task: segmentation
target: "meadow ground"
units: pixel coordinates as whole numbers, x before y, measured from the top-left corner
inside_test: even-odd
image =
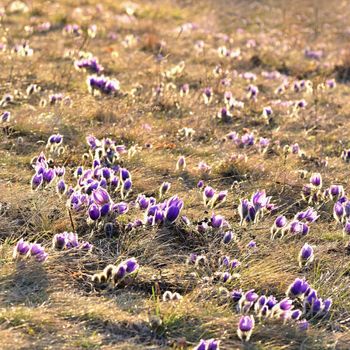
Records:
[[[349,153],[342,154],[350,145],[350,50],[350,2],[339,0],[251,1],[197,0],[111,1],[0,1],[0,88],[2,128],[0,143],[0,349],[194,349],[201,339],[220,339],[220,349],[350,349],[350,257],[347,192],[349,188]],[[310,289],[298,297],[291,295],[294,310],[301,309],[300,320],[292,320],[290,308],[280,302],[271,308],[262,298],[260,307],[249,290],[284,301],[288,287],[297,278],[304,278],[318,294],[312,299]],[[123,262],[134,257],[139,265],[137,273],[117,278],[117,284],[94,282],[91,277],[112,263],[122,276]],[[237,325],[242,315],[254,315],[255,325],[249,341],[242,342],[237,335]],[[52,244],[54,235],[73,231],[94,246],[70,247],[76,238],[65,236],[63,250]],[[285,215],[288,222],[271,240],[271,230],[277,217]],[[197,185],[200,180],[212,188],[226,200],[210,202],[210,188],[205,190]],[[311,258],[298,261],[299,253],[306,242],[314,249]],[[27,253],[25,246],[15,248],[21,237],[25,242],[42,244]],[[165,291],[181,294],[181,300],[163,301]],[[160,199],[159,188],[165,181],[172,185]],[[164,204],[150,210],[149,196]],[[87,78],[93,74],[105,76],[105,82],[93,77],[88,90]],[[240,200],[265,189],[268,200],[261,191],[248,203]],[[55,174],[54,167],[65,167],[65,177]],[[104,69],[99,72],[91,57],[96,57]],[[174,207],[171,218],[169,199],[175,195]],[[242,289],[239,303],[231,294]],[[112,192],[112,174],[119,187]],[[104,204],[108,213],[100,218]],[[332,299],[330,310],[324,301]],[[129,171],[122,174],[118,165]],[[57,184],[61,185],[61,194],[57,193]]]

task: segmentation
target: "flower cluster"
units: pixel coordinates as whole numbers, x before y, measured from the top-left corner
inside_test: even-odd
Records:
[[[47,259],[48,255],[45,251],[45,250],[40,244],[36,243],[29,243],[25,241],[21,238],[16,245],[13,251],[13,257],[14,259],[23,258],[32,258],[36,260],[38,262],[43,262]]]
[[[219,350],[219,346],[220,342],[221,341],[213,339],[205,340],[201,339],[199,343],[193,350]]]
[[[64,233],[55,234],[53,238],[53,248],[61,250],[68,249],[76,248],[78,249],[90,251],[93,247],[89,242],[84,242],[86,241],[79,242],[78,236],[76,233],[70,232],[62,232]]]
[[[130,258],[120,263],[118,266],[116,266],[111,264],[106,266],[102,272],[94,274],[92,277],[92,282],[100,284],[106,283],[110,283],[114,285],[114,286],[126,279],[128,277],[135,277],[138,272],[139,268],[139,264],[135,258]]]
[[[286,234],[284,233],[289,233],[293,235],[300,235],[304,236],[304,235],[308,234],[310,228],[309,225],[317,220],[319,216],[314,208],[310,207],[304,211],[298,212],[292,220],[288,224],[287,218],[282,215],[277,217],[274,222],[273,226],[271,228],[271,239],[275,238],[277,234],[280,234],[281,238]]]
[[[323,199],[323,194],[321,190],[322,186],[322,177],[320,173],[313,173],[310,178],[310,180],[309,184],[304,185],[302,191],[302,198],[310,204],[313,203],[317,203]]]
[[[287,297],[279,301],[272,295],[268,297],[264,295],[258,295],[253,289],[244,293],[242,290],[234,290],[230,295],[231,300],[236,303],[237,311],[245,315],[241,317],[238,326],[237,333],[240,339],[248,341],[252,333],[255,323],[254,316],[244,316],[253,312],[259,320],[278,319],[285,323],[288,321],[298,321],[302,316],[311,318],[316,317],[322,317],[328,313],[332,303],[331,299],[323,300],[317,297],[317,292],[304,280],[297,278],[288,288],[286,293]],[[294,303],[297,303],[301,308],[296,310]],[[304,326],[305,320],[300,321]]]
[[[240,218],[240,225],[251,222],[255,223],[262,219],[265,213],[272,210],[274,207],[274,205],[270,203],[271,197],[266,196],[265,190],[259,191],[258,191],[253,194],[250,200],[246,199],[241,199],[238,207],[238,211]]]
[[[94,95],[99,93],[101,94],[105,94],[110,95],[118,93],[120,90],[120,84],[118,80],[109,78],[104,76],[100,76],[92,75],[87,78],[87,83],[90,94],[91,93]]]
[[[210,208],[216,208],[223,204],[226,201],[228,192],[227,190],[223,191],[217,191],[213,188],[210,186],[206,186],[203,190],[202,196],[205,207]],[[198,183],[197,188],[198,186],[201,190],[204,186],[202,184],[202,183]]]
[[[161,224],[166,223],[171,224],[175,222],[178,218],[180,214],[184,204],[182,200],[176,195],[162,202],[157,204],[154,200],[149,200],[149,205],[145,211],[145,214],[143,222],[147,225],[152,225],[152,226]]]
[[[38,190],[41,186],[45,186],[46,187],[52,183],[56,177],[56,173],[55,169],[49,167],[48,161],[43,153],[42,153],[36,158],[35,163],[33,166],[35,170],[35,173],[32,178],[31,182],[31,186],[33,190]]]
[[[75,61],[74,64],[75,68],[78,70],[84,69],[92,73],[99,73],[103,71],[103,68],[101,64],[99,64],[98,59],[95,57],[91,57],[89,58],[83,58]]]

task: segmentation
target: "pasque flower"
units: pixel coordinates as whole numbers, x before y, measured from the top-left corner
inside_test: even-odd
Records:
[[[101,206],[107,203],[110,203],[111,200],[109,195],[107,191],[105,189],[101,188],[98,188],[92,191],[92,199],[97,205]]]
[[[15,258],[19,256],[26,256],[30,250],[32,245],[22,239],[20,239],[16,245],[13,252],[13,257]]]
[[[168,182],[163,182],[160,187],[159,194],[160,198],[162,198],[169,190],[171,186],[172,185]]]
[[[296,278],[294,282],[290,285],[286,293],[288,297],[299,297],[303,295],[310,287],[306,280],[304,279]]]
[[[225,220],[223,216],[219,215],[215,215],[213,214],[210,221],[212,227],[216,229],[223,227]]]
[[[305,266],[311,263],[314,259],[314,252],[313,247],[306,243],[305,243],[299,253],[298,259],[300,267]]]
[[[220,341],[214,339],[204,340],[202,339],[199,343],[193,350],[219,350],[219,345]]]
[[[322,177],[320,173],[313,173],[310,178],[310,183],[313,187],[317,188],[321,188],[322,186]]]
[[[253,316],[242,316],[239,321],[237,329],[237,334],[240,339],[244,341],[249,341],[249,340],[251,336],[255,325],[255,321]]]

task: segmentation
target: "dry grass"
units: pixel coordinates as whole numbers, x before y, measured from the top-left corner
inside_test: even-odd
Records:
[[[198,343],[199,339],[215,337],[222,340],[222,349],[350,349],[350,261],[340,226],[336,226],[331,216],[332,207],[320,206],[321,218],[312,227],[307,242],[316,246],[316,261],[308,270],[300,271],[296,256],[306,239],[290,238],[270,241],[270,229],[275,216],[268,216],[259,224],[241,228],[236,208],[240,199],[263,187],[288,218],[307,206],[301,201],[300,190],[309,177],[303,180],[297,170],[321,171],[325,185],[342,184],[349,192],[348,165],[338,158],[343,148],[349,148],[349,53],[345,50],[349,36],[348,19],[350,8],[346,1],[205,1],[170,0],[137,1],[135,20],[127,24],[122,1],[101,0],[102,10],[96,9],[96,2],[90,0],[75,2],[28,1],[29,12],[5,16],[1,21],[0,32],[10,47],[26,39],[34,50],[34,57],[22,58],[1,53],[0,94],[22,92],[32,83],[38,84],[42,90],[28,99],[20,95],[6,108],[12,112],[11,130],[4,128],[0,140],[0,340],[0,349],[186,349]],[[68,180],[86,151],[85,136],[110,137],[127,147],[136,146],[141,150],[132,158],[122,160],[133,176],[132,200],[140,193],[156,196],[162,181],[172,182],[171,194],[177,194],[185,201],[184,212],[194,223],[212,214],[204,211],[196,185],[203,176],[196,167],[203,160],[212,166],[212,172],[204,176],[206,183],[220,190],[229,189],[228,200],[217,212],[225,216],[241,240],[227,247],[220,243],[220,236],[207,237],[199,235],[194,229],[181,226],[139,229],[128,233],[122,225],[138,216],[135,210],[120,219],[115,236],[107,238],[102,229],[87,225],[82,218],[73,218],[80,237],[94,244],[94,250],[87,255],[74,252],[56,252],[50,249],[53,234],[73,230],[65,205],[53,191],[30,192],[29,184],[32,174],[31,159],[43,150],[48,137],[55,132],[63,134],[66,151],[55,159],[55,165],[66,165]],[[220,293],[221,283],[209,283],[205,277],[215,272],[218,258],[227,254],[242,261],[241,278],[226,286],[229,290],[241,288],[283,297],[286,287],[298,276],[305,275],[322,297],[331,297],[334,303],[330,318],[314,323],[306,335],[294,327],[272,322],[258,324],[251,342],[245,345],[238,341],[236,330],[239,315]],[[273,106],[274,113],[268,126],[260,116],[262,108],[278,98],[274,93],[279,81],[258,78],[260,93],[257,103],[246,101],[245,109],[235,112],[232,124],[219,123],[212,118],[221,107],[224,88],[211,72],[218,63],[225,70],[256,73],[277,70],[287,75],[290,81],[305,78],[316,84],[332,76],[339,80],[337,89],[310,96],[287,91],[283,100],[307,99],[309,106],[294,117],[281,107]],[[64,50],[91,51],[105,67],[105,74],[120,80],[123,94],[115,98],[95,98],[87,93],[84,73],[75,70],[71,60],[63,57]],[[222,138],[232,130],[242,133],[246,130],[281,142],[281,146],[298,142],[307,156],[303,158],[284,156],[281,147],[263,155],[248,149],[238,149]],[[136,280],[121,289],[100,288],[90,282],[90,276],[107,265],[134,255],[142,267]],[[44,265],[15,263],[12,259],[12,246],[21,238],[41,242],[51,254]],[[62,36],[62,29],[65,23],[77,23],[84,27],[96,23],[98,32],[96,39]],[[40,100],[60,91],[73,100],[73,106],[40,106]],[[229,61],[218,57],[216,49],[222,45],[242,48],[242,59]],[[208,265],[198,270],[184,264],[191,252],[207,255]],[[233,78],[229,88],[238,99],[244,99],[248,82],[238,77]],[[161,73],[185,60],[185,70],[173,79],[163,78]],[[319,61],[305,59],[303,53],[306,47],[324,50],[326,56]],[[163,303],[160,296],[167,290],[180,292],[184,298],[178,303]],[[46,33],[26,32],[23,26],[40,24],[46,21],[52,22],[52,28]],[[166,90],[160,99],[152,98],[152,91],[160,82],[175,84],[176,90]],[[212,103],[206,107],[202,101],[202,89],[211,85],[215,93]],[[198,23],[200,30],[189,33],[174,29],[186,22]],[[188,166],[185,172],[175,172],[175,165],[179,155],[185,155]],[[194,138],[185,140],[177,134],[182,127],[195,128]],[[125,48],[121,40],[131,34],[139,38],[134,47]],[[181,98],[177,92],[183,83],[190,84],[190,97]],[[193,47],[198,40],[204,40],[207,48],[198,55]],[[246,153],[247,161],[232,161],[233,153]],[[254,238],[259,249],[254,253],[247,251],[247,245]],[[251,39],[257,40],[257,48],[246,48],[246,42]],[[219,32],[232,37],[232,44],[218,37]],[[160,64],[156,57],[160,52],[166,57]],[[329,167],[319,166],[327,156]],[[107,36],[114,31],[116,40]]]

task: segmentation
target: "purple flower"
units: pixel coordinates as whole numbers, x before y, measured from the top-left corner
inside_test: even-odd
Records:
[[[281,215],[282,216],[278,216],[275,221],[274,224],[277,228],[282,228],[286,226],[287,224],[287,220],[285,216]]]
[[[167,210],[165,215],[168,222],[171,223],[175,222],[179,216],[181,209],[181,207],[177,206],[169,206]]]
[[[294,221],[290,223],[289,229],[290,233],[295,234],[302,234],[303,230],[303,223],[299,221]]]
[[[291,150],[292,154],[299,154],[301,150],[300,149],[300,145],[299,147],[298,143],[294,143],[296,144],[291,145]]]
[[[131,190],[132,184],[132,182],[130,178],[128,178],[123,184],[123,190],[126,194],[127,193]]]
[[[320,173],[313,173],[311,177],[310,178],[310,184],[316,188],[321,188],[322,186],[322,177]]]
[[[329,299],[324,300],[324,311],[327,312],[329,311],[332,305],[332,299],[328,298]]]
[[[219,350],[219,346],[220,342],[219,340],[212,339],[206,340],[202,339],[199,343],[193,350]]]
[[[203,188],[204,184],[204,181],[203,180],[200,180],[199,182],[198,180],[197,187],[198,188],[200,189]]]
[[[0,117],[2,122],[4,123],[9,122],[11,117],[11,113],[7,111],[6,111],[4,112],[0,115]]]
[[[291,314],[291,319],[293,320],[297,320],[301,317],[302,313],[302,311],[297,309],[298,310],[293,310]]]
[[[226,199],[228,192],[227,190],[223,191],[220,191],[217,196],[217,201],[222,202],[224,202]]]
[[[291,297],[298,297],[304,294],[309,288],[309,284],[303,279],[296,278],[295,280],[289,287],[286,294]]]
[[[299,261],[299,265],[301,266],[306,265],[310,263],[314,260],[314,251],[312,247],[306,243],[305,243],[301,250],[300,251],[298,259]]]
[[[91,204],[88,210],[88,214],[91,220],[95,221],[99,219],[101,214],[100,211],[99,207],[95,204],[93,204],[95,203]]]
[[[126,266],[124,265],[119,265],[115,276],[118,279],[123,279],[125,277],[126,273]]]
[[[253,85],[249,85],[248,88],[248,98],[255,100],[256,100],[257,96],[259,92],[259,91],[258,87]]]
[[[47,182],[45,183],[50,184],[56,176],[56,174],[54,170],[55,169],[50,168],[49,169],[45,169],[43,172],[43,182]]]
[[[240,216],[240,224],[242,225],[243,223],[246,219],[249,214],[249,201],[246,199],[241,199],[238,207],[238,211]]]
[[[319,216],[317,214],[316,210],[315,210],[312,208],[308,208],[308,209],[302,212],[300,212],[296,214],[296,218],[297,220],[301,220],[305,219],[307,221],[311,223],[316,221],[317,220]]]
[[[292,309],[293,307],[293,301],[287,298],[284,299],[278,303],[278,306],[280,310],[284,311],[288,311]]]
[[[111,204],[109,203],[105,203],[107,204],[102,205],[100,209],[100,213],[101,217],[103,217],[107,215],[110,211],[111,207]]]
[[[215,194],[215,190],[211,187],[210,186],[206,186],[203,193],[205,199],[209,199],[213,198]]]
[[[241,138],[240,143],[241,141],[241,146],[252,146],[254,144],[255,138],[254,140],[254,135],[249,133],[244,134]]]
[[[213,214],[211,218],[211,226],[214,228],[221,228],[223,225],[225,221],[223,216],[219,215],[215,215]]]
[[[348,220],[347,220],[344,226],[343,230],[343,234],[345,237],[345,234],[350,235],[350,221]]]
[[[114,211],[118,213],[120,215],[125,214],[128,210],[129,208],[127,203],[123,202],[119,202],[119,203],[114,204],[112,208],[113,210]]]
[[[176,165],[176,169],[177,171],[180,170],[184,170],[186,166],[186,161],[184,156],[180,156],[178,160]]]
[[[183,96],[187,95],[189,92],[189,84],[183,84],[180,89],[180,95]]]
[[[160,192],[160,198],[161,198],[167,193],[171,186],[172,185],[168,182],[163,182],[160,187],[159,194]]]
[[[64,179],[63,181],[62,179],[58,181],[56,189],[57,189],[58,194],[63,195],[66,191],[67,187],[64,181]]]
[[[67,241],[66,248],[68,249],[75,248],[79,246],[78,237],[77,233],[70,232],[66,232]]]
[[[31,187],[33,190],[37,190],[41,185],[43,182],[43,175],[41,174],[34,174],[34,175],[31,180]]]
[[[254,206],[255,209],[258,210],[266,207],[270,200],[270,197],[266,197],[266,193],[263,189],[263,191],[258,191],[252,195],[251,201]]]
[[[60,233],[62,234],[55,234],[53,238],[53,247],[57,249],[64,249],[67,243],[67,237],[65,233]]]
[[[304,331],[308,330],[309,326],[309,322],[305,320],[302,320],[298,322],[299,330]]]
[[[342,185],[331,185],[329,189],[329,193],[332,199],[337,198],[344,196],[344,189]]]
[[[79,247],[82,251],[83,250],[91,251],[93,247],[93,245],[88,242],[84,241],[82,242],[81,243]]]
[[[126,269],[126,273],[130,274],[133,273],[139,269],[139,265],[136,260],[135,258],[131,258],[125,261]]]
[[[253,240],[249,242],[247,246],[249,248],[256,248],[256,245],[257,247],[255,240],[254,242]]]
[[[16,258],[19,254],[20,256],[27,255],[30,249],[31,249],[31,245],[22,239],[20,239],[16,245],[13,252],[13,257]]]
[[[120,171],[120,176],[122,181],[126,181],[126,180],[131,178],[130,172],[126,169],[125,168],[121,168]]]
[[[235,290],[231,292],[231,297],[234,302],[238,302],[243,296],[243,293],[241,289],[239,290]]]
[[[227,231],[224,235],[223,239],[223,243],[225,244],[229,244],[232,240],[234,236],[233,232],[231,231]]]
[[[225,283],[231,280],[232,277],[230,273],[229,272],[225,272],[221,274],[221,278],[224,283]]]
[[[64,166],[62,167],[56,167],[54,168],[55,172],[58,177],[61,177],[65,175],[65,168]]]
[[[238,337],[242,340],[249,341],[250,338],[255,324],[254,317],[252,316],[242,316],[239,321],[237,329],[237,333]]]
[[[93,200],[96,204],[101,206],[105,204],[111,202],[110,197],[108,193],[105,189],[101,188],[99,188],[92,191],[92,198]]]
[[[193,350],[207,350],[207,345],[206,341],[202,339],[199,343]]]
[[[93,73],[100,73],[103,69],[103,67],[98,63],[98,59],[94,57],[90,58],[89,58],[78,60],[77,59],[74,63],[74,66],[78,69],[84,69],[88,70]]]
[[[31,256],[35,256],[43,253],[44,252],[44,248],[39,244],[35,243],[34,242],[31,246],[30,252]]]
[[[272,108],[269,106],[265,107],[263,109],[263,115],[267,117],[272,115],[273,113]]]
[[[212,88],[208,87],[206,87],[203,91],[203,96],[205,104],[209,104],[211,100],[213,95]]]
[[[254,292],[254,289],[251,290],[247,292],[246,292],[244,296],[246,301],[251,302],[255,302],[258,298],[259,297],[257,293]]]
[[[92,150],[96,149],[98,147],[100,143],[97,139],[97,138],[91,135],[90,135],[86,137],[86,141]]]
[[[311,310],[312,314],[316,314],[320,313],[323,309],[324,307],[323,302],[321,298],[315,298],[312,303],[311,306]]]
[[[300,109],[305,108],[307,106],[307,102],[305,100],[301,100],[296,103],[296,107]]]
[[[269,310],[270,308],[270,310],[278,303],[276,299],[273,295],[270,295],[267,300],[266,304]]]

